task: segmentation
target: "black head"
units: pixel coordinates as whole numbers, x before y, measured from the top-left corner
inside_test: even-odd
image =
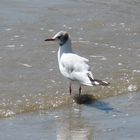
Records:
[[[68,33],[64,31],[61,31],[56,34],[51,38],[46,39],[45,41],[57,41],[59,44],[61,46],[66,43],[66,42],[69,38],[69,37]]]

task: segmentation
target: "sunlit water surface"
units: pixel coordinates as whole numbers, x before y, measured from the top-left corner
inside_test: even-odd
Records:
[[[128,93],[138,92],[140,88],[140,9],[140,5],[139,1],[123,0],[116,0],[108,1],[104,0],[100,1],[96,0],[72,0],[74,1],[66,0],[54,1],[56,2],[41,0],[19,0],[7,0],[3,1],[1,0],[0,9],[0,43],[0,117],[7,117],[22,113],[44,110],[49,111],[56,108],[64,108],[62,107],[75,104],[75,100],[69,96],[68,89],[68,82],[60,74],[57,62],[57,55],[58,45],[54,43],[47,43],[43,40],[52,35],[61,30],[65,30],[69,32],[71,36],[73,44],[73,49],[79,54],[89,59],[90,61],[91,68],[96,78],[106,80],[112,84],[108,87],[83,87],[83,94],[87,94],[92,95],[95,99],[100,99]],[[73,87],[73,94],[78,93],[78,87]]]

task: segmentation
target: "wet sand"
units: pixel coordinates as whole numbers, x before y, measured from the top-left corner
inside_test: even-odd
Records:
[[[0,130],[0,139],[5,140],[13,140],[17,139],[24,140],[44,140],[48,139],[55,140],[113,140],[139,140],[140,134],[139,132],[140,128],[140,120],[139,122],[140,114],[140,93],[135,93],[135,94],[120,96],[110,98],[102,100],[98,100],[85,104],[77,105],[79,104],[72,104],[68,107],[63,107],[63,109],[52,110],[48,111],[40,111],[40,112],[17,115],[16,117],[0,120],[1,127]]]

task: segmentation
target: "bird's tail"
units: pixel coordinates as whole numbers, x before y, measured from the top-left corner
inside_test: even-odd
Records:
[[[94,79],[91,77],[90,77],[89,73],[88,76],[90,80],[92,83],[92,85],[98,85],[107,86],[111,83],[108,82],[96,79]]]
[[[98,85],[107,86],[111,83],[108,83],[108,82],[96,79],[92,79],[92,84],[94,85]]]

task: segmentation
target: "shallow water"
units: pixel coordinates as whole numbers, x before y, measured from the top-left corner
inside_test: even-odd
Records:
[[[5,140],[13,140],[17,139],[24,140],[49,140],[47,139],[56,140],[113,140],[125,140],[123,139],[132,140],[138,140],[140,136],[139,130],[140,128],[140,124],[139,120],[140,114],[140,107],[139,109],[140,101],[140,94],[133,94],[132,96],[128,95],[116,97],[111,98],[103,100],[97,100],[90,103],[84,105],[74,104],[68,107],[63,107],[63,109],[46,111],[40,111],[40,112],[18,115],[15,117],[7,118],[0,120],[1,127],[0,128],[0,139]]]
[[[3,1],[1,0],[0,9],[0,29],[1,33],[0,36],[1,40],[0,47],[0,117],[6,117],[21,113],[44,110],[51,110],[55,108],[62,108],[74,104],[75,102],[69,95],[67,90],[68,86],[67,80],[66,80],[60,75],[57,64],[57,44],[43,42],[47,37],[53,35],[60,30],[65,30],[69,32],[72,38],[74,50],[79,54],[89,59],[92,70],[96,78],[102,79],[111,82],[111,86],[103,88],[103,87],[88,88],[88,87],[83,88],[83,94],[87,93],[92,95],[96,98],[101,99],[106,97],[115,96],[120,94],[138,92],[140,89],[140,30],[140,5],[139,1],[123,0],[124,1],[116,0],[109,1],[85,0],[87,1],[79,0],[63,0],[52,2],[53,1],[37,0],[29,0],[31,1],[23,0],[7,0]],[[77,94],[77,87],[74,87],[74,94]]]

